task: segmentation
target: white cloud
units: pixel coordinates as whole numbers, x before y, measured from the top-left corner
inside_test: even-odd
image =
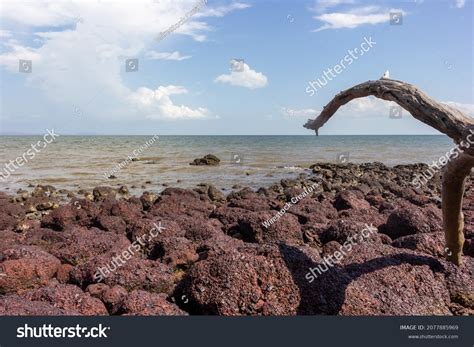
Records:
[[[470,104],[460,103],[451,101],[442,102],[451,107],[455,108],[468,115],[472,117],[474,117],[474,104]]]
[[[394,102],[382,100],[372,96],[354,99],[341,107],[337,112],[340,118],[371,119],[385,117],[389,117],[391,107],[398,107],[398,105]],[[317,109],[310,108],[306,109],[296,109],[283,107],[281,110],[282,114],[287,118],[296,118],[315,119],[321,112],[323,108]]]
[[[67,114],[77,107],[81,109],[87,108],[87,113],[96,117],[111,118],[124,120],[149,115],[142,107],[142,114],[135,113],[139,108],[129,102],[137,92],[130,89],[126,82],[128,75],[125,71],[125,60],[129,58],[146,58],[149,51],[153,59],[183,60],[189,58],[176,51],[158,53],[151,50],[156,44],[158,35],[182,20],[200,2],[196,0],[164,1],[146,0],[107,2],[105,1],[73,1],[57,0],[23,1],[3,0],[0,21],[4,24],[1,36],[8,38],[0,54],[0,65],[9,72],[18,73],[19,59],[33,60],[33,73],[24,75],[27,84],[41,89],[56,113]],[[183,25],[167,35],[167,44],[172,43],[172,37],[177,34],[190,36],[198,41],[204,41],[212,28],[204,21],[204,17],[220,16],[243,7],[236,6],[225,9],[219,8],[215,12],[209,4],[200,10],[209,12],[198,21],[195,16],[191,17]],[[162,96],[156,110],[170,119],[186,118],[198,118],[208,111],[204,108],[193,109],[184,105],[176,106],[169,100],[169,96]],[[142,78],[144,91],[153,83],[150,88],[154,89],[160,85],[159,80],[160,76],[152,76],[143,72],[144,64],[139,64],[139,71],[134,73]]]
[[[343,118],[358,118],[368,119],[384,117],[388,117],[391,106],[397,106],[397,104],[393,102],[381,100],[375,97],[369,96],[369,97],[353,99],[348,103],[342,106],[337,112],[338,115]],[[303,109],[283,108],[281,110],[284,116],[288,118],[295,118],[314,119],[321,113],[322,109],[312,109],[314,108]]]
[[[197,18],[202,17],[222,17],[232,11],[237,10],[245,9],[251,7],[251,5],[243,3],[237,2],[236,2],[229,5],[218,6],[213,8],[206,8],[199,13],[195,14]]]
[[[371,118],[388,117],[392,107],[399,107],[395,102],[382,100],[372,96],[368,96],[370,97],[359,98],[352,100],[348,103],[340,108],[339,112],[340,112],[348,117],[361,118]]]
[[[328,9],[334,7],[344,4],[353,4],[356,2],[353,0],[317,0],[311,10],[317,12],[324,12]]]
[[[283,107],[281,109],[282,114],[287,118],[293,119],[296,118],[301,118],[308,119],[317,117],[321,111],[320,110],[312,109],[295,109]]]
[[[14,73],[18,72],[20,59],[25,60],[31,60],[37,62],[41,57],[34,48],[23,46],[17,41],[14,39],[10,39],[4,43],[4,46],[8,48],[6,52],[0,55],[0,65],[3,65],[9,71]]]
[[[206,118],[210,115],[208,109],[201,107],[194,109],[187,106],[174,104],[170,97],[171,95],[185,94],[189,92],[184,87],[178,86],[171,85],[167,86],[161,86],[154,90],[148,88],[142,87],[130,95],[129,100],[139,109],[146,113],[147,118],[152,119],[167,119],[171,120],[186,119],[199,119]]]
[[[164,60],[171,60],[180,61],[191,58],[191,56],[182,56],[179,51],[169,52],[157,52],[152,50],[146,53],[146,57],[149,59]]]
[[[337,113],[342,115],[342,117],[361,118],[368,119],[384,117],[388,117],[390,113],[390,109],[393,107],[400,107],[395,102],[383,100],[372,96],[354,99],[340,108]],[[448,105],[448,106],[456,108],[469,115],[474,116],[474,104],[467,104],[449,101],[441,102]],[[320,114],[320,109],[311,117],[312,118]],[[408,111],[402,111],[408,116]],[[307,110],[299,110],[309,112],[311,109]]]
[[[230,74],[223,74],[219,76],[215,79],[215,82],[227,83],[231,85],[245,87],[251,89],[261,88],[266,86],[268,82],[266,76],[260,72],[253,71],[247,64],[241,60],[232,59],[230,62],[231,68]]]
[[[465,0],[455,0],[454,6],[457,8],[463,8],[465,5]]]
[[[343,12],[339,12],[325,13],[314,16],[313,18],[325,23],[321,26],[313,31],[316,32],[328,29],[336,29],[347,28],[352,29],[362,25],[370,24],[373,25],[390,21],[390,12],[399,12],[406,16],[407,13],[401,9],[386,9],[375,6],[366,6],[364,7],[359,7]]]

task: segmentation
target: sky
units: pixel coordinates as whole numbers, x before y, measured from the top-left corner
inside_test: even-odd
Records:
[[[152,135],[310,135],[314,133],[302,126],[310,118],[315,118],[321,110],[337,93],[359,83],[380,78],[388,69],[390,78],[412,83],[435,99],[474,116],[473,64],[473,0],[415,0],[397,1],[363,0],[313,0],[309,1],[241,0],[233,1],[207,0],[53,0],[0,0],[0,80],[1,84],[0,134],[44,134],[50,128],[63,135]],[[416,120],[406,111],[401,111],[393,103],[370,97],[354,100],[342,107],[320,131],[320,135],[409,134],[438,134],[435,130]]]

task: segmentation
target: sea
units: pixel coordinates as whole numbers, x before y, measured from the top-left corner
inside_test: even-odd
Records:
[[[145,136],[61,136],[35,153],[34,157],[25,156],[27,160],[7,175],[5,165],[23,155],[33,144],[43,140],[42,136],[0,136],[0,191],[13,192],[39,184],[52,185],[59,189],[77,190],[82,189],[89,190],[96,186],[107,185],[112,187],[126,185],[132,193],[138,194],[144,190],[159,192],[168,186],[190,188],[202,183],[212,184],[222,190],[230,192],[235,185],[255,189],[268,186],[284,178],[293,178],[302,173],[310,173],[310,165],[320,162],[343,163],[381,162],[389,166],[413,163],[430,163],[437,160],[453,147],[453,141],[444,135],[390,135],[316,136],[312,135],[292,136],[160,136],[152,142],[153,135]],[[195,166],[189,165],[193,160],[211,153],[221,159],[219,166]],[[141,145],[143,150],[134,162],[126,159],[133,156]],[[114,173],[115,179],[105,178],[122,163],[121,167]]]

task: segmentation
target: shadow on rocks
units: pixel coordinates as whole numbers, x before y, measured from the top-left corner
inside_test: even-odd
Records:
[[[305,277],[309,271],[309,267],[314,268],[321,264],[313,261],[297,248],[286,244],[280,244],[279,249],[284,260],[293,278],[294,283],[298,286],[301,299],[297,312],[298,315],[335,315],[339,314],[344,303],[346,303],[346,290],[351,283],[362,276],[385,268],[408,264],[414,266],[418,266],[427,265],[433,273],[443,273],[443,268],[440,262],[431,257],[404,253],[380,257],[359,263],[352,263],[345,265],[336,265],[319,275],[310,283]]]

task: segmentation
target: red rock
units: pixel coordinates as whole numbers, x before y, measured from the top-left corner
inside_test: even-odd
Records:
[[[201,260],[206,259],[211,255],[220,254],[227,252],[231,252],[242,247],[246,244],[243,241],[222,233],[220,233],[215,235],[213,238],[200,242],[196,250],[196,252]]]
[[[98,227],[103,230],[113,232],[117,234],[124,235],[126,235],[126,224],[124,220],[120,217],[116,216],[108,216],[104,215],[106,216],[99,216],[97,220]]]
[[[0,241],[1,239],[0,246],[0,251],[10,248],[19,244],[22,242],[22,235],[18,233],[16,233],[10,230],[0,230]]]
[[[337,218],[337,210],[334,208],[329,200],[325,200],[321,202],[311,198],[307,197],[291,207],[287,212],[297,216],[300,222],[304,224],[308,224],[313,225],[317,223],[325,224],[329,222],[333,219]]]
[[[297,279],[303,297],[300,307],[300,314],[377,315],[450,315],[449,305],[450,301],[444,278],[442,265],[434,259],[408,250],[401,250],[385,245],[374,246],[365,243],[356,246],[342,258],[340,264],[332,263],[334,267],[315,263],[313,269],[315,276],[310,276],[309,280]]]
[[[51,213],[43,218],[42,222],[42,226],[46,228],[51,228],[54,230],[63,230],[69,225],[73,224],[76,220],[76,216],[78,215],[78,211],[75,207],[67,205],[68,206],[62,206],[55,210]]]
[[[69,264],[61,264],[61,265],[58,269],[56,277],[59,282],[64,284],[69,282],[69,275],[71,271],[73,268],[73,266]]]
[[[38,302],[40,301],[33,302],[26,300],[26,299],[16,295],[9,295],[5,296],[0,296],[0,316],[51,316],[74,315],[78,315],[78,312],[61,309],[50,304],[45,302]]]
[[[195,264],[175,292],[175,297],[180,297],[184,294],[189,301],[189,312],[196,314],[241,315],[296,315],[300,300],[298,288],[293,281],[291,273],[277,246],[259,246],[248,245],[236,251],[210,257]],[[288,255],[294,263],[298,263],[299,269],[304,268],[306,262],[299,262],[309,255],[298,257],[296,252]],[[315,260],[319,259],[315,254]]]
[[[92,296],[94,297],[102,300],[103,293],[110,288],[109,286],[103,283],[96,283],[88,286],[87,285],[86,292],[88,293]]]
[[[25,216],[25,208],[17,203],[11,202],[9,198],[4,198],[6,199],[0,199],[0,211],[5,214],[16,218],[21,218]]]
[[[447,288],[450,295],[451,303],[461,306],[461,309],[457,308],[456,312],[451,308],[454,314],[465,315],[465,314],[474,315],[474,260],[470,257],[463,257],[463,264],[460,266],[456,266],[451,263],[444,263],[445,275]]]
[[[71,273],[71,281],[83,287],[95,283],[102,282],[110,286],[119,285],[130,291],[136,289],[142,289],[154,292],[170,293],[174,289],[176,279],[170,267],[157,261],[148,260],[139,258],[135,255],[128,260],[123,256],[114,255],[114,257],[102,256],[98,256],[91,260],[83,264],[76,266]]]
[[[419,251],[423,253],[431,255],[437,257],[443,257],[446,255],[445,246],[445,238],[443,232],[437,232],[433,233],[428,233],[409,235],[405,236],[395,239],[392,243],[393,246],[399,248],[405,248]]]
[[[155,242],[149,256],[150,259],[158,260],[173,267],[188,265],[198,260],[199,256],[196,252],[197,244],[182,237],[174,237],[172,238],[161,238]]]
[[[54,243],[48,248],[49,252],[59,258],[62,262],[74,265],[81,264],[96,256],[111,252],[120,252],[127,249],[131,244],[124,235],[118,235],[112,232],[104,232],[96,228],[89,229],[75,226],[67,229],[61,234],[62,240]]]
[[[19,291],[44,285],[52,278],[54,277],[60,265],[60,261],[57,258],[35,246],[17,246],[3,250],[0,255],[1,262],[0,265],[0,273],[5,274],[0,277],[0,293],[14,293]]]
[[[380,231],[395,239],[402,236],[421,233],[437,232],[442,231],[442,220],[441,211],[436,207],[432,205],[429,205],[423,208],[411,204],[405,203],[389,215],[386,224],[381,226]]]
[[[217,220],[213,219],[193,218],[185,216],[178,216],[175,220],[179,225],[181,229],[185,232],[184,237],[192,241],[201,241],[206,240],[213,237],[217,234],[222,232],[223,224]]]
[[[197,193],[191,190],[180,189],[178,188],[167,188],[158,200],[150,209],[149,214],[159,217],[174,219],[177,215],[200,216],[208,216],[215,206],[206,201],[202,201]]]
[[[218,219],[223,225],[223,229],[227,231],[237,226],[238,226],[238,221],[243,218],[243,216],[249,215],[250,211],[242,208],[234,207],[229,207],[225,205],[216,209],[211,213],[210,217]]]
[[[266,243],[278,243],[282,241],[286,241],[297,244],[303,244],[304,242],[301,227],[296,216],[287,213],[282,215],[279,219],[270,224],[270,220],[275,217],[278,211],[265,211],[261,212],[251,212],[241,217],[238,221],[238,225],[227,232],[231,235],[247,242]]]
[[[118,314],[121,308],[122,302],[126,297],[128,293],[126,289],[117,285],[112,287],[105,290],[102,294],[102,300],[105,304],[111,314]]]
[[[271,201],[262,194],[258,194],[247,188],[245,188],[238,192],[232,192],[227,198],[229,207],[235,207],[240,208],[251,211],[262,211],[269,210],[277,205]]]
[[[1,212],[0,213],[0,230],[2,230],[13,229],[16,223],[16,218],[5,213]]]
[[[339,219],[332,222],[326,227],[322,228],[318,231],[319,237],[322,243],[326,243],[330,241],[336,241],[342,244],[347,241],[350,236],[352,238],[357,237],[359,240],[363,235],[364,239],[362,242],[370,242],[375,243],[382,242],[377,231],[371,232],[366,228],[370,227],[376,228],[376,226],[362,222],[350,219],[344,219]],[[366,238],[362,233],[363,231],[366,235],[370,234],[370,236]]]
[[[348,191],[343,191],[337,194],[335,199],[334,206],[338,211],[348,209],[357,209],[355,210],[370,209],[370,204],[364,199],[364,195],[361,191],[355,190],[350,190]]]
[[[111,216],[117,216],[123,219],[127,225],[132,225],[138,220],[142,218],[142,210],[138,205],[124,201],[117,201],[111,208]]]
[[[125,315],[155,316],[178,316],[187,315],[187,312],[181,310],[178,306],[167,301],[165,294],[150,293],[142,290],[137,290],[132,292],[124,298],[120,308],[120,312]]]
[[[68,284],[58,284],[29,291],[21,295],[28,300],[33,302],[38,301],[45,302],[67,311],[75,311],[82,315],[109,315],[103,303],[98,299],[91,297],[88,293],[84,293],[79,287]]]

